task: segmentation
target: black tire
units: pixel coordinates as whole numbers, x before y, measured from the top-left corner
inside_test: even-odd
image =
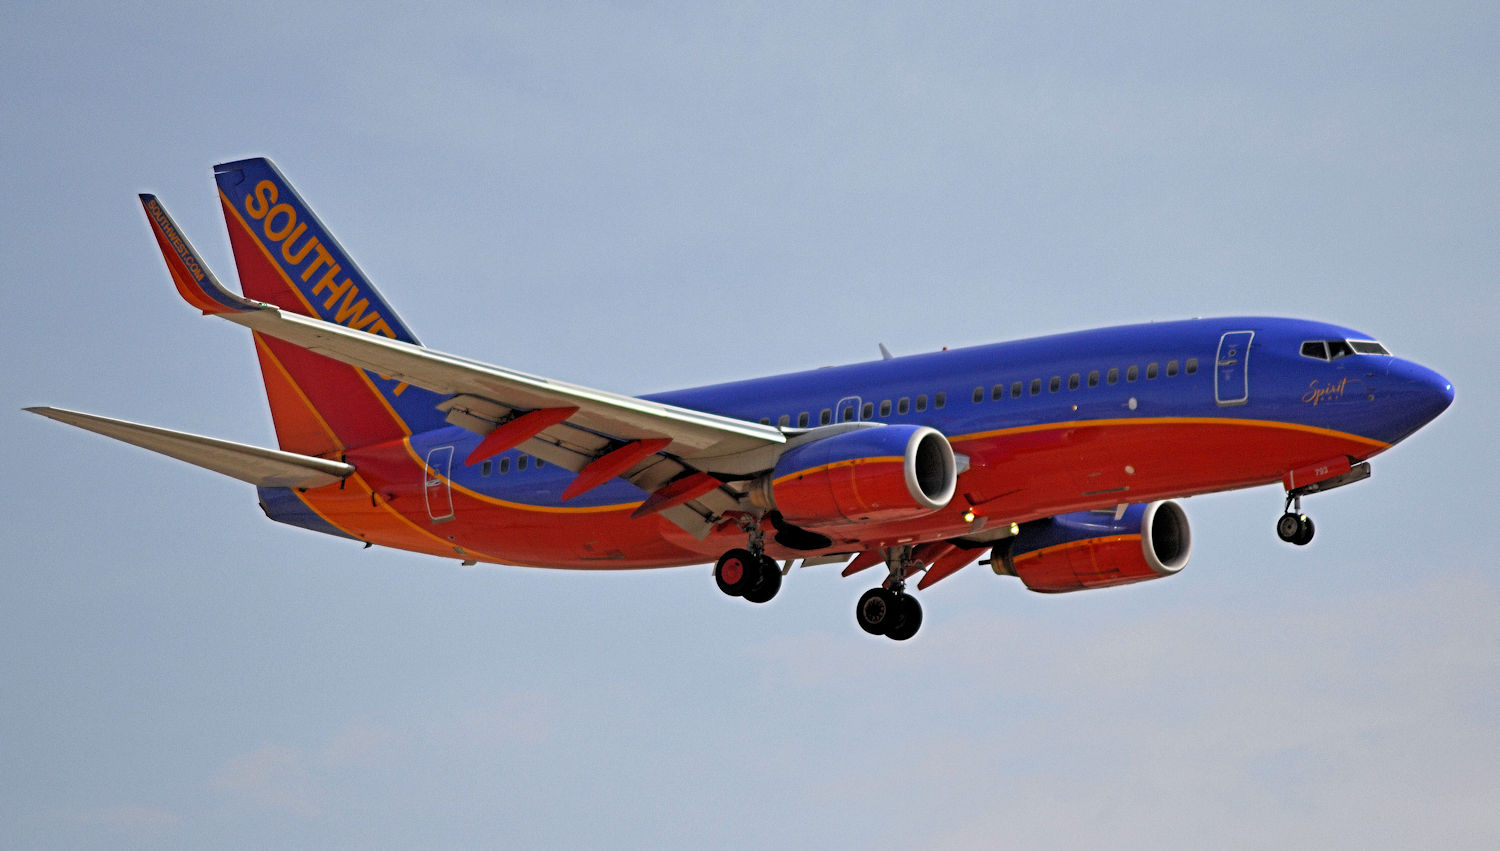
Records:
[[[722,592],[730,596],[742,597],[759,583],[760,571],[758,560],[750,551],[743,549],[731,549],[719,558],[714,571],[715,580]]]
[[[883,587],[878,587],[865,592],[856,604],[856,620],[862,629],[872,635],[885,635],[892,627],[899,626],[900,614],[900,607],[895,593]]]
[[[758,560],[758,583],[743,594],[744,599],[750,602],[759,604],[767,602],[776,596],[781,586],[782,578],[780,567],[774,559],[762,555]]]
[[[1278,536],[1282,541],[1295,544],[1302,533],[1302,522],[1305,516],[1289,512],[1284,514],[1278,519],[1276,528]]]
[[[900,623],[887,632],[886,636],[892,640],[901,641],[908,640],[916,634],[922,623],[922,609],[917,599],[913,596],[903,593],[897,596],[899,611],[901,618]]]
[[[1315,533],[1315,528],[1312,519],[1304,514],[1299,517],[1299,531],[1297,535],[1291,542],[1296,545],[1300,546],[1304,546],[1311,542]]]

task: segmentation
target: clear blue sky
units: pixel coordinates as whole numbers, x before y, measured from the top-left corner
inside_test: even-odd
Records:
[[[937,847],[1494,847],[1500,827],[1500,580],[1496,571],[1495,326],[1500,314],[1500,11],[1494,3],[1072,4],[685,6],[248,3],[224,12],[171,3],[7,4],[0,11],[0,324],[5,548],[0,569],[0,846],[816,847],[879,844]],[[796,572],[766,608],[720,596],[706,567],[614,575],[486,568],[373,549],[267,522],[250,487],[19,412],[49,403],[266,445],[274,442],[248,335],[185,307],[171,287],[134,194],[156,192],[226,280],[234,281],[210,165],[253,154],[273,157],[429,346],[584,384],[638,393],[875,357],[878,341],[903,354],[1106,324],[1231,312],[1317,317],[1361,328],[1454,381],[1458,402],[1433,425],[1376,462],[1371,481],[1307,501],[1320,535],[1304,550],[1275,539],[1276,488],[1190,499],[1195,558],[1180,576],[1128,588],[1047,598],[974,567],[923,593],[927,624],[907,646],[868,638],[853,624],[852,603],[869,584],[824,568]]]

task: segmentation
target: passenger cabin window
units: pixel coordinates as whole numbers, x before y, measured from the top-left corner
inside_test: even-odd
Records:
[[[826,425],[831,423],[832,419],[832,411],[829,409],[823,409],[819,415],[819,421],[820,425]]]
[[[928,397],[925,395],[920,395],[916,398],[915,405],[916,412],[923,412],[927,409]]]
[[[540,458],[536,458],[535,469],[541,469],[544,465],[544,461]]]
[[[487,477],[491,475],[492,469],[492,463],[489,459],[482,462],[481,469],[481,476]]]
[[[1127,382],[1135,382],[1139,376],[1139,366],[1133,365],[1128,368],[1126,375]]]
[[[934,395],[934,409],[940,409],[944,408],[946,401],[946,394],[943,392],[939,392]]]
[[[992,401],[997,401],[1003,398],[1004,394],[1004,384],[997,384],[992,387],[990,396]]]
[[[1080,374],[1072,374],[1069,378],[1068,385],[1070,390],[1077,390],[1080,386]]]
[[[521,455],[517,461],[517,470],[522,471],[526,470],[529,462],[529,457],[525,455]]]
[[[810,416],[808,412],[802,412],[798,414],[797,424],[799,428],[806,428],[809,424],[809,418]]]
[[[1112,368],[1108,370],[1106,380],[1109,385],[1114,385],[1118,383],[1119,379],[1119,368]]]
[[[1035,396],[1040,394],[1042,386],[1042,383],[1040,379],[1033,379],[1030,384],[1030,395]]]
[[[1098,387],[1100,380],[1100,374],[1097,370],[1089,372],[1088,377],[1088,386],[1091,388]]]
[[[1148,364],[1146,375],[1148,380],[1153,380],[1158,377],[1159,365],[1153,361],[1152,363]]]
[[[1061,386],[1061,378],[1058,376],[1054,376],[1050,378],[1049,387],[1049,392],[1057,392]]]
[[[1011,386],[1010,393],[1012,398],[1021,398],[1023,391],[1023,382],[1017,381],[1014,381]]]
[[[1166,375],[1169,377],[1173,377],[1177,375],[1179,370],[1179,364],[1177,360],[1173,360],[1168,362],[1166,369]]]
[[[910,407],[909,398],[903,396],[898,402],[897,410],[899,414],[904,415],[908,413]]]
[[[883,400],[880,405],[880,416],[885,417],[889,416],[891,412],[891,404],[890,400]]]
[[[1195,358],[1190,358],[1186,363],[1185,368],[1186,374],[1191,375],[1195,374],[1198,369],[1198,360]]]
[[[783,414],[779,417],[778,421],[778,425],[782,427],[788,427],[790,424],[790,415]]]
[[[499,464],[499,472],[502,474],[509,473],[511,462],[509,458],[501,458]]]
[[[975,387],[972,394],[972,399],[974,403],[981,403],[984,397],[984,389],[981,387]]]
[[[768,426],[772,423],[769,417],[762,418],[758,421],[762,424]]]
[[[865,402],[862,407],[861,414],[861,419],[866,420],[872,419],[874,415],[874,402]]]
[[[842,421],[852,421],[855,417],[855,409],[853,405],[843,406],[841,414]]]

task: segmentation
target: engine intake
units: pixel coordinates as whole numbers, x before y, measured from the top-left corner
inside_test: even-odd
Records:
[[[1057,593],[1127,584],[1173,575],[1187,565],[1191,552],[1191,532],[1186,513],[1176,502],[1168,501],[1131,505],[1117,521],[1112,511],[1065,514],[1023,525],[1019,534],[997,546],[993,566],[996,572],[1019,577],[1028,589],[1044,593]]]
[[[791,448],[780,457],[772,471],[756,480],[752,493],[761,507],[778,509],[786,521],[803,527],[822,528],[917,518],[945,508],[956,491],[957,465],[951,445],[940,432],[925,426],[891,425],[849,431]]]

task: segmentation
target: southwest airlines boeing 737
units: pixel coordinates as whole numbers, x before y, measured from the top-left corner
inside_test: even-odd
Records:
[[[280,449],[273,450],[51,407],[27,410],[252,483],[268,518],[348,539],[474,563],[603,570],[707,564],[723,593],[761,604],[774,598],[790,565],[845,563],[844,575],[879,566],[885,577],[856,604],[856,621],[867,632],[902,641],[917,633],[923,612],[907,583],[923,590],[976,560],[1040,593],[1093,589],[1170,576],[1186,566],[1192,549],[1188,519],[1174,498],[1279,483],[1287,495],[1276,533],[1297,546],[1311,541],[1314,523],[1301,511],[1301,498],[1368,478],[1371,460],[1437,417],[1454,399],[1451,383],[1425,366],[1395,356],[1367,333],[1322,322],[1262,317],[1199,319],[1099,329],[633,397],[531,375],[425,348],[269,160],[259,158],[217,165],[215,174],[243,297],[221,285],[154,196],[140,198],[178,292],[192,307],[251,330]]]

